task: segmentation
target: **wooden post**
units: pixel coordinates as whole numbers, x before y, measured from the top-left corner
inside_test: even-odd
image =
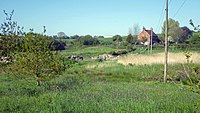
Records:
[[[152,40],[153,42],[153,28],[151,28],[151,54],[152,54],[153,45],[152,44],[153,44]]]
[[[168,0],[166,0],[166,22],[165,35],[165,59],[164,72],[164,83],[168,82],[167,81],[167,77],[168,67]]]

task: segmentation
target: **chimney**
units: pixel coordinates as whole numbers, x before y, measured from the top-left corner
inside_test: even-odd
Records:
[[[147,30],[146,29],[143,25],[143,31]]]

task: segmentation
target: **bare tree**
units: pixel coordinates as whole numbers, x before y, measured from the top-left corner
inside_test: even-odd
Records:
[[[133,35],[138,35],[140,32],[141,31],[140,28],[139,24],[134,24],[133,27]]]
[[[133,35],[133,30],[130,28],[129,27],[128,34],[129,36],[130,34]]]

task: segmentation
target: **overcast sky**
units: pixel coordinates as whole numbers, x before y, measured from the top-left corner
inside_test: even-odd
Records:
[[[0,0],[0,20],[1,24],[4,20],[5,16],[3,13],[3,9],[10,13],[13,9],[15,10],[13,20],[18,22],[19,26],[24,26],[26,31],[32,28],[37,32],[42,32],[43,26],[46,26],[48,35],[54,35],[61,31],[66,33],[69,36],[77,34],[80,35],[88,35],[86,34],[95,35],[117,35],[115,34],[123,35],[127,35],[129,28],[132,28],[134,24],[139,24],[142,30],[143,25],[149,30],[152,26],[156,33],[161,32],[161,27],[165,18],[164,15],[164,10],[165,0]],[[189,20],[192,19],[196,24],[200,24],[200,6],[200,0],[170,0],[169,13],[169,17],[173,18],[179,22],[181,26],[187,26],[191,28],[189,24]]]

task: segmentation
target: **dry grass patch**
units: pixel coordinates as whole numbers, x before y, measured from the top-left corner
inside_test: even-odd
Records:
[[[134,54],[132,55],[124,56],[117,58],[118,63],[125,64],[123,65],[134,64],[138,65],[151,64],[164,64],[164,55],[166,54],[162,53],[156,53],[158,54],[144,55],[134,55]],[[169,64],[175,64],[184,63],[188,62],[186,60],[185,53],[181,52],[183,53],[169,53]],[[198,53],[192,53],[192,55],[190,59],[193,63],[200,63],[200,54]]]

